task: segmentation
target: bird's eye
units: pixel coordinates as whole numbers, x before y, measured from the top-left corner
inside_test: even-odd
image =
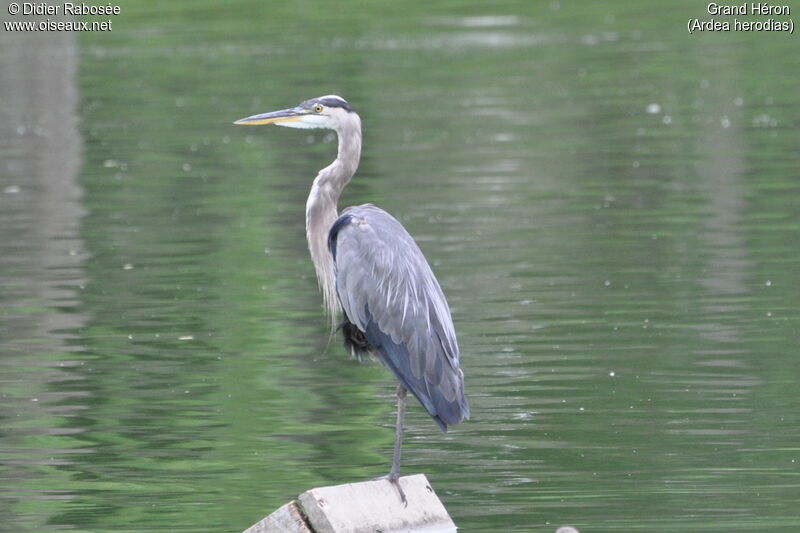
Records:
[[[323,110],[323,106],[319,104],[316,104],[313,109],[317,113],[321,113]]]

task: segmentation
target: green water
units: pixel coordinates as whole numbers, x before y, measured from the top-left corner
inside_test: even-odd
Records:
[[[335,139],[323,132],[231,126],[233,120],[331,92],[345,96],[364,118],[364,158],[342,204],[373,202],[395,214],[416,237],[447,293],[459,337],[473,419],[443,435],[415,403],[408,416],[404,472],[425,472],[462,532],[550,532],[567,523],[585,532],[800,531],[800,408],[798,350],[800,331],[800,37],[783,32],[687,34],[686,19],[705,16],[702,2],[394,2],[122,2],[111,33],[0,33],[0,530],[14,532],[68,530],[77,532],[240,531],[309,487],[368,479],[388,471],[393,433],[393,381],[382,367],[352,361],[336,341],[331,348],[304,236],[304,203],[312,178],[335,154]]]

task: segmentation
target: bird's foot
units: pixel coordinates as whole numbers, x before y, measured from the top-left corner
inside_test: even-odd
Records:
[[[404,506],[407,507],[408,503],[404,492],[399,482],[399,473],[390,473],[385,475],[374,478],[373,477],[373,481],[383,480],[387,480],[394,485],[397,491]]]

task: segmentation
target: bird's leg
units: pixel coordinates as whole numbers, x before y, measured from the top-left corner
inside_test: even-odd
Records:
[[[405,411],[407,390],[402,384],[397,387],[397,396],[398,400],[397,407],[397,418],[395,436],[394,450],[391,469],[388,475],[376,479],[386,479],[392,483],[397,490],[404,505],[407,505],[407,500],[403,490],[399,482],[400,474],[400,462],[402,439]]]
[[[388,477],[389,481],[394,484],[398,491],[402,502],[407,505],[406,497],[399,482],[400,472],[400,460],[406,402],[407,390],[402,384],[397,387],[397,396],[398,400],[397,407],[397,415],[394,450],[391,470]]]
[[[398,403],[397,406],[397,416],[395,438],[394,451],[392,465],[390,473],[390,478],[399,479],[400,462],[404,420],[407,391],[403,385],[398,385],[397,392]]]

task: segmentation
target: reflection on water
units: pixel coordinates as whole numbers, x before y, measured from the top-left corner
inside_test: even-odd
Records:
[[[448,295],[459,335],[474,419],[442,436],[417,406],[409,410],[404,472],[425,472],[462,531],[552,531],[566,523],[585,531],[759,531],[800,526],[795,503],[800,496],[796,346],[798,329],[797,158],[793,133],[800,118],[794,41],[754,33],[718,37],[725,43],[678,36],[679,11],[696,9],[689,1],[669,10],[625,1],[612,7],[552,3],[542,9],[517,5],[441,8],[406,6],[396,13],[280,7],[252,2],[226,8],[203,3],[152,16],[131,4],[111,34],[82,36],[2,34],[0,244],[2,406],[0,520],[9,530],[240,531],[309,487],[373,478],[388,468],[393,432],[393,385],[387,371],[352,361],[329,339],[304,238],[303,207],[312,176],[334,156],[334,140],[323,133],[235,129],[229,122],[247,114],[288,106],[318,94],[342,93],[364,117],[364,158],[343,204],[374,202],[398,216],[420,243]]]
[[[65,421],[85,410],[86,394],[71,385],[76,378],[69,369],[79,364],[73,352],[81,349],[77,340],[87,317],[77,310],[80,289],[85,281],[81,265],[86,256],[80,234],[80,218],[85,214],[80,202],[82,191],[77,182],[82,147],[77,129],[77,43],[71,34],[36,35],[4,32],[0,35],[0,69],[4,73],[0,81],[0,150],[3,158],[0,174],[0,298],[3,310],[0,326],[0,386],[2,391],[0,460],[2,522],[7,531],[40,530],[47,524],[56,505],[49,503],[68,498],[71,490],[59,485],[58,467],[71,463],[79,449],[73,449],[75,431]]]

